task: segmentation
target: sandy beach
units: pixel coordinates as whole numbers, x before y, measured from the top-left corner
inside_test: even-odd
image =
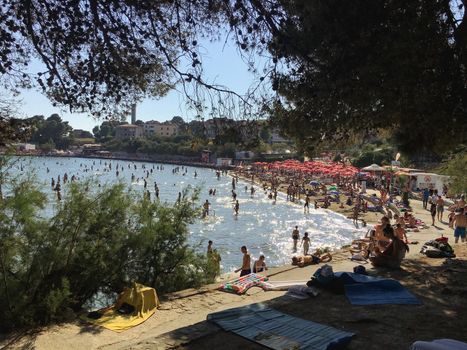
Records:
[[[452,338],[466,341],[467,336],[462,330],[467,318],[467,305],[465,298],[467,263],[467,244],[453,244],[453,231],[444,221],[433,226],[428,226],[418,232],[408,232],[409,241],[419,241],[418,245],[410,245],[410,250],[403,262],[401,270],[373,269],[370,264],[364,264],[370,275],[390,277],[399,281],[424,302],[421,306],[400,305],[351,306],[344,295],[336,295],[323,291],[316,297],[304,301],[286,297],[284,291],[265,291],[254,287],[242,296],[217,291],[218,283],[195,290],[185,290],[165,296],[158,311],[142,325],[121,333],[116,333],[100,327],[95,327],[73,318],[66,324],[52,326],[32,334],[21,334],[5,339],[1,344],[4,349],[34,349],[38,350],[71,349],[204,349],[208,348],[239,349],[260,349],[264,348],[238,336],[221,331],[217,327],[205,321],[209,313],[258,302],[264,302],[285,313],[357,333],[348,349],[406,349],[415,340],[443,338]],[[419,253],[422,243],[442,235],[447,236],[457,255],[455,259],[430,259]],[[320,265],[313,265],[301,268],[289,265],[270,269],[266,272],[271,281],[307,281]],[[344,249],[333,254],[332,266],[334,271],[351,271],[358,263],[350,260],[350,253]],[[411,204],[416,217],[427,223],[431,222],[429,212],[423,209],[420,201],[411,200]],[[371,226],[379,220],[381,214],[369,213],[365,218]],[[230,276],[223,276],[225,281]]]

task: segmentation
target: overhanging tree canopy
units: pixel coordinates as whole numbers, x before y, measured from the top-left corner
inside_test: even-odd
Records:
[[[272,88],[279,93],[271,112],[286,132],[304,146],[345,137],[351,132],[381,128],[392,128],[407,147],[433,149],[442,147],[465,137],[466,89],[466,72],[467,32],[462,0],[405,1],[399,0],[235,0],[99,0],[4,0],[0,6],[0,72],[2,81],[17,86],[37,82],[52,101],[78,111],[87,110],[98,116],[125,109],[135,100],[145,96],[160,97],[179,82],[197,109],[203,110],[201,86],[218,93],[229,93],[229,89],[206,82],[202,75],[201,38],[216,39],[225,31],[241,50],[272,54],[271,68],[264,73],[272,78]],[[36,76],[29,74],[27,67],[33,56],[37,58],[47,67]],[[213,104],[226,104],[219,94],[211,96]],[[237,96],[238,100],[248,104],[249,96]],[[197,84],[189,92],[186,86],[191,83]]]
[[[287,20],[282,23],[270,46],[271,52],[290,63],[286,74],[277,74],[274,85],[282,98],[276,101],[275,110],[277,122],[292,136],[305,146],[322,141],[329,143],[349,136],[353,133],[378,129],[393,129],[401,145],[406,151],[442,149],[446,146],[461,142],[466,139],[467,88],[466,71],[467,56],[466,25],[464,19],[459,17],[463,10],[462,6],[452,8],[456,1],[436,0],[432,1],[374,0],[347,1],[343,0],[295,0],[282,2]]]

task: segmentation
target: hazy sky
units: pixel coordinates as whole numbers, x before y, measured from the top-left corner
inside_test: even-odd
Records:
[[[214,43],[204,42],[202,52],[205,52],[203,59],[203,68],[205,72],[205,80],[226,86],[239,94],[243,94],[253,82],[255,78],[253,74],[249,72],[246,63],[242,60],[233,44],[226,45],[222,42],[218,42]],[[23,90],[20,96],[22,103],[20,111],[22,115],[29,117],[36,115],[43,115],[47,117],[54,113],[58,113],[64,120],[68,121],[73,128],[78,129],[82,129],[91,131],[94,126],[102,122],[94,119],[87,114],[72,114],[65,109],[57,107],[53,107],[49,100],[37,90]],[[151,120],[165,121],[176,115],[180,115],[187,121],[192,120],[196,113],[186,108],[183,95],[176,91],[171,91],[168,95],[158,100],[147,99],[137,105],[137,118],[144,121]],[[32,72],[36,66],[38,72],[41,66],[37,63],[33,64],[30,68]],[[264,64],[260,59],[259,65]]]

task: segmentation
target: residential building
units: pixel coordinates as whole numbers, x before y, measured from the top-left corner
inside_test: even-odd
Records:
[[[144,134],[146,137],[155,136],[165,137],[169,137],[177,135],[178,131],[178,125],[170,122],[160,122],[156,121],[152,120],[154,121],[149,121],[144,123]]]
[[[115,127],[115,137],[118,139],[136,138],[140,138],[144,136],[144,128],[138,125],[126,124],[122,124],[124,125],[119,125]]]
[[[32,151],[36,150],[36,146],[35,144],[25,143],[16,143],[14,145],[17,151]]]
[[[286,143],[291,141],[281,136],[278,129],[273,129],[271,132],[270,138],[269,141],[270,144],[279,143]]]
[[[73,136],[76,138],[93,138],[93,136],[91,132],[85,130],[79,129],[75,129],[71,132],[73,132]]]
[[[221,135],[229,128],[231,128],[235,127],[235,120],[227,118],[215,118],[207,120],[204,123],[204,134],[206,138],[212,140]]]
[[[236,121],[236,129],[237,129],[241,139],[241,141],[245,142],[256,139],[260,136],[260,124],[255,120],[238,120],[240,121]]]

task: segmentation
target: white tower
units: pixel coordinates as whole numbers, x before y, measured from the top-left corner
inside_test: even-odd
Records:
[[[131,124],[135,125],[136,119],[136,104],[133,104],[131,108]]]

